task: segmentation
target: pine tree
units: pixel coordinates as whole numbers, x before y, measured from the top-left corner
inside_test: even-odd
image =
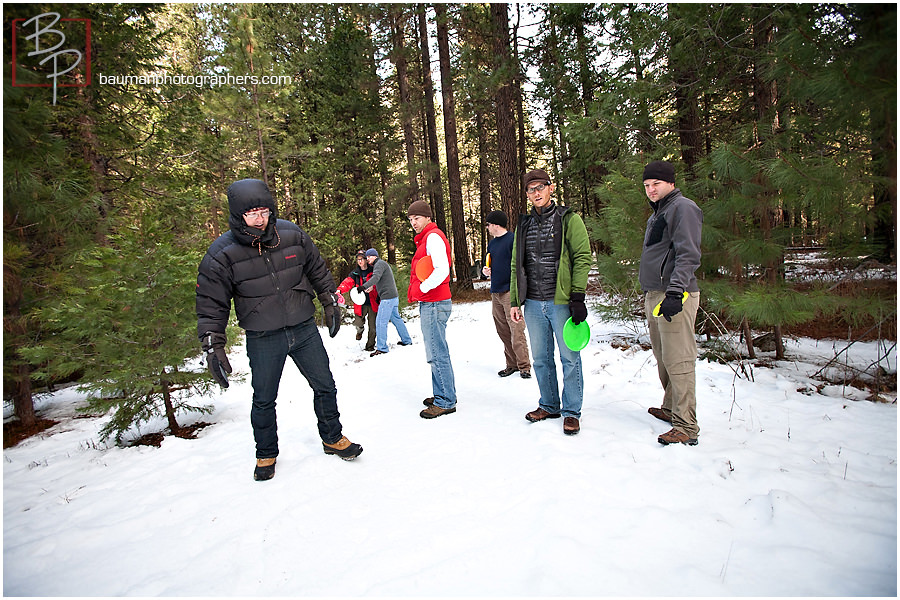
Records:
[[[61,374],[78,369],[82,375],[82,389],[89,393],[87,411],[111,412],[111,418],[99,432],[105,438],[113,436],[118,444],[131,428],[164,415],[173,434],[181,430],[175,415],[180,411],[209,412],[211,407],[197,404],[197,397],[210,393],[213,384],[203,365],[186,368],[185,363],[199,354],[194,306],[197,257],[183,249],[196,246],[172,228],[171,223],[180,219],[190,220],[189,207],[173,198],[170,202],[149,204],[128,215],[105,245],[87,249],[77,256],[78,277],[64,298],[44,309],[42,316],[55,335],[27,351],[34,361],[46,362]]]

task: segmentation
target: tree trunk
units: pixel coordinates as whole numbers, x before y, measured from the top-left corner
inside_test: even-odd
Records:
[[[568,174],[571,159],[567,139],[565,134],[566,120],[564,102],[552,96],[550,100],[551,110],[551,130],[554,140],[558,140],[558,149],[556,153],[558,160],[555,171],[551,176],[556,178],[556,194],[564,205],[571,206],[571,191],[568,181]],[[561,65],[562,61],[556,22],[558,20],[552,16],[560,10],[552,3],[547,10],[551,16],[549,25],[550,31],[548,42],[550,47],[548,51],[551,63],[548,67],[553,74],[555,83],[561,81],[564,76]],[[527,210],[527,204],[523,201],[523,209]]]
[[[14,407],[14,413],[24,427],[30,427],[36,423],[36,418],[33,402],[31,380],[31,368],[26,364],[23,363],[16,366],[15,387],[13,399]]]
[[[638,139],[637,146],[642,162],[647,163],[649,157],[653,157],[655,135],[653,131],[653,122],[650,115],[650,109],[647,98],[639,100],[636,108],[637,114],[636,120]],[[630,48],[633,70],[639,86],[643,86],[645,78],[641,51],[636,42],[632,44]],[[634,23],[639,19],[643,18],[639,10],[636,10],[634,5],[626,5],[630,22]]]
[[[775,325],[773,329],[776,352],[775,357],[776,360],[785,360],[785,350],[783,340],[782,329],[780,325]]]
[[[175,416],[175,412],[171,397],[170,383],[164,375],[160,380],[160,384],[165,408],[165,413],[168,423],[170,432],[177,433],[180,428]]]
[[[399,93],[399,110],[403,131],[409,182],[409,186],[406,198],[408,204],[418,200],[418,187],[417,174],[415,166],[415,143],[412,120],[413,110],[411,105],[408,78],[408,62],[406,57],[403,39],[402,5],[390,5],[390,22],[393,46],[392,53],[392,59],[396,67]]]
[[[517,171],[516,127],[513,116],[514,90],[512,83],[512,66],[510,54],[510,39],[508,21],[508,5],[504,3],[495,3],[490,5],[494,35],[495,70],[500,74],[498,88],[495,94],[497,128],[498,134],[498,175],[503,211],[509,215],[517,214],[522,203],[519,182],[520,175]]]
[[[699,78],[692,56],[682,47],[673,48],[669,63],[672,65],[677,123],[682,159],[686,167],[685,180],[694,181],[696,165],[703,156],[704,143],[697,89]],[[689,5],[668,4],[669,18],[676,19],[682,18],[684,7]]]
[[[525,126],[524,95],[522,89],[522,83],[524,76],[519,58],[518,41],[518,28],[521,17],[521,4],[516,3],[517,17],[512,36],[513,44],[513,52],[515,68],[514,90],[515,94],[516,114],[518,129],[518,166],[517,173],[522,177],[527,170],[527,156],[525,132]],[[526,206],[527,200],[523,187],[521,189],[518,200],[521,206]]]
[[[262,113],[260,108],[258,84],[251,81],[251,91],[250,96],[254,111],[255,126],[261,173],[261,178],[271,191],[272,187],[269,177],[262,123]],[[241,16],[246,20],[250,21],[247,26],[247,38],[245,48],[247,55],[247,63],[251,77],[255,76],[255,71],[253,57],[255,42],[252,26],[252,17],[245,13]]]
[[[873,228],[874,257],[884,263],[896,263],[896,238],[897,172],[896,133],[897,129],[896,110],[896,88],[891,101],[870,105],[871,155],[872,174],[881,179],[874,184]],[[888,45],[896,44],[896,33],[897,9],[896,4],[873,4],[859,4],[861,37],[865,43],[879,42]],[[877,81],[896,82],[896,53],[893,62],[879,61],[874,74]]]
[[[3,330],[6,337],[4,341],[4,357],[5,367],[11,371],[10,378],[14,383],[12,394],[15,415],[24,426],[33,426],[36,421],[33,403],[31,380],[31,366],[18,355],[18,349],[27,343],[28,335],[26,321],[20,310],[23,300],[23,280],[15,270],[4,265],[4,280],[3,284],[4,298]]]
[[[396,247],[393,223],[396,213],[396,209],[391,203],[388,192],[389,182],[387,159],[385,155],[386,140],[383,128],[379,128],[377,134],[376,147],[378,162],[374,169],[378,172],[382,202],[383,219],[380,224],[383,229],[385,243],[387,251],[387,263],[396,264]],[[371,70],[370,75],[373,81],[378,81],[376,62],[375,45],[371,46],[370,66]],[[372,39],[372,31],[376,25],[369,20],[367,27],[369,38]],[[379,95],[379,110],[383,109]],[[364,248],[369,246],[362,244]]]
[[[485,228],[487,215],[491,210],[490,175],[487,157],[488,153],[487,147],[488,143],[485,125],[485,116],[479,107],[475,114],[478,137],[478,154],[479,166],[478,170],[479,184],[481,236],[481,257],[486,256],[487,236]],[[508,215],[510,229],[514,229],[516,214]]]
[[[431,64],[429,47],[425,4],[418,4],[417,7],[421,50],[425,113],[427,144],[429,151],[429,158],[432,165],[430,172],[430,191],[433,199],[432,210],[435,216],[435,222],[442,231],[447,231],[446,214],[444,204],[441,176],[441,167],[437,134],[434,100],[434,91],[431,74]]]
[[[442,4],[435,4],[442,89],[445,139],[452,224],[452,234],[455,251],[454,253],[457,289],[472,289],[468,247],[466,237],[458,147],[454,93],[450,61],[449,39],[446,6]]]
[[[753,69],[753,85],[756,125],[756,137],[754,145],[760,148],[761,160],[770,158],[764,149],[780,128],[778,113],[776,109],[778,89],[776,80],[769,80],[764,77],[762,64],[774,40],[775,26],[771,16],[767,14],[755,23],[753,31],[754,56]],[[753,177],[761,191],[756,207],[759,227],[764,240],[769,241],[773,238],[773,230],[777,225],[777,191],[763,172]],[[765,266],[767,283],[774,289],[784,277],[783,254],[781,260],[768,260]],[[775,325],[774,332],[777,359],[783,359],[783,342],[780,325]]]
[[[743,333],[747,347],[748,353],[748,357],[751,359],[755,359],[756,355],[753,343],[752,331],[751,331],[748,320],[744,318],[741,323],[741,329]]]

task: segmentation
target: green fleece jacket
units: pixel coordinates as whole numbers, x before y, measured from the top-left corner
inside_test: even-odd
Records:
[[[588,276],[592,263],[592,257],[587,229],[582,218],[577,213],[570,211],[568,207],[558,206],[561,216],[563,242],[559,251],[559,261],[554,299],[554,304],[568,304],[571,292],[585,293]],[[511,269],[513,275],[510,280],[510,303],[512,307],[519,307],[525,302],[528,284],[524,266],[524,234],[533,215],[520,215],[513,243]]]

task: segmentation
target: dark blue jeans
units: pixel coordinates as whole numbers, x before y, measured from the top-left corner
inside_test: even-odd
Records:
[[[336,399],[336,388],[329,364],[329,359],[314,319],[311,318],[297,325],[278,330],[260,332],[246,331],[247,349],[251,371],[253,393],[251,419],[256,445],[256,458],[273,458],[278,456],[278,444],[276,414],[276,402],[280,381],[286,360],[290,356],[313,390],[313,403],[318,422],[319,434],[324,443],[335,443],[343,436]]]

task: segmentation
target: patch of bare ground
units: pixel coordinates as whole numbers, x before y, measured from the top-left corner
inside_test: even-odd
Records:
[[[164,432],[152,432],[144,435],[132,441],[129,446],[148,446],[161,447],[166,435]],[[211,423],[203,422],[198,422],[191,425],[180,427],[169,434],[184,439],[195,439],[197,432],[204,428],[212,425]]]
[[[39,434],[56,425],[58,421],[38,418],[33,425],[24,425],[17,419],[3,423],[3,448],[6,449],[14,446],[26,439]]]

